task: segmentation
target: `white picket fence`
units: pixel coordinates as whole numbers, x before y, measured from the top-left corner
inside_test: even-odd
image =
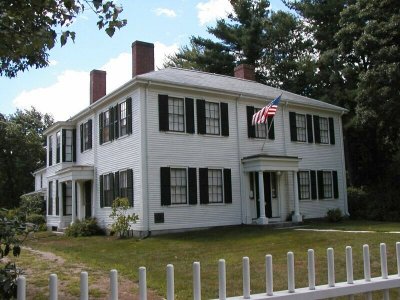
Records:
[[[351,246],[346,246],[346,264],[347,282],[335,283],[334,249],[327,248],[327,259],[328,281],[326,285],[315,286],[315,267],[314,250],[308,250],[308,287],[295,289],[295,279],[294,256],[292,252],[287,252],[287,266],[288,290],[275,292],[273,288],[273,270],[272,255],[265,255],[266,289],[265,293],[250,294],[250,262],[248,257],[243,257],[243,295],[227,298],[226,287],[226,271],[225,260],[220,259],[218,263],[219,281],[219,300],[228,300],[250,299],[259,300],[279,299],[284,300],[301,300],[324,299],[346,296],[350,299],[354,299],[355,294],[365,293],[366,299],[372,300],[372,291],[383,291],[383,300],[389,300],[389,289],[400,288],[400,242],[396,242],[397,269],[398,273],[394,275],[388,275],[386,244],[380,243],[380,257],[381,273],[380,277],[371,278],[369,245],[363,245],[364,279],[353,280],[353,267],[352,250]],[[199,262],[193,262],[193,300],[201,300],[201,275]],[[174,266],[170,264],[166,267],[167,283],[167,291],[166,300],[175,300],[174,277]],[[139,267],[139,300],[147,300],[146,267]],[[110,270],[110,300],[118,300],[118,277],[117,270]],[[88,275],[87,271],[80,274],[80,300],[89,300]],[[58,281],[56,273],[49,276],[49,300],[58,300]],[[18,280],[18,287],[17,300],[26,300],[26,279],[23,275]]]

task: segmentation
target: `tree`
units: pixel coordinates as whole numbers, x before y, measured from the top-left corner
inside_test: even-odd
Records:
[[[7,116],[0,115],[0,206],[10,208],[18,206],[20,196],[25,193],[32,191],[34,189],[32,172],[44,165],[46,152],[44,147],[45,139],[42,132],[53,123],[52,117],[46,114],[44,115],[32,108],[29,110],[18,110],[13,115]]]
[[[32,67],[41,68],[48,66],[48,53],[55,45],[59,36],[60,42],[62,46],[66,44],[69,39],[74,41],[76,33],[67,29],[72,24],[78,15],[82,14],[87,9],[92,10],[98,17],[97,25],[100,29],[105,28],[106,33],[111,37],[114,33],[116,28],[120,28],[126,25],[127,20],[118,18],[123,9],[112,1],[100,0],[27,0],[25,1],[0,1],[0,62],[1,66],[0,71],[0,76],[6,76],[11,78],[17,76],[18,72],[24,71]]]

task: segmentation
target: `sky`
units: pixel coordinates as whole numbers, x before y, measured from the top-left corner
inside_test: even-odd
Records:
[[[68,29],[77,32],[75,42],[70,41],[62,48],[59,43],[49,52],[49,67],[40,69],[30,69],[11,79],[4,77],[0,77],[0,113],[7,115],[12,114],[18,109],[28,109],[34,106],[39,112],[51,114],[56,121],[63,121],[74,115],[89,105],[89,72],[94,69],[105,70],[107,74],[107,94],[131,79],[131,43],[138,40],[155,44],[155,61],[156,69],[162,68],[165,56],[176,52],[180,47],[188,44],[191,35],[214,38],[207,33],[207,26],[214,26],[217,18],[225,18],[232,8],[228,0],[116,0],[124,9],[120,17],[128,20],[128,25],[117,31],[111,39],[104,31],[97,28],[97,16],[89,10],[79,16]],[[271,9],[275,11],[286,8],[280,0],[271,0]]]

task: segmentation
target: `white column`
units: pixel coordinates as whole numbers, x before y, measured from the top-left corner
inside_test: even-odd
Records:
[[[59,217],[59,224],[58,228],[64,228],[63,217],[64,212],[63,211],[63,197],[64,197],[62,189],[62,182],[58,182],[58,193]]]
[[[71,215],[72,219],[71,220],[71,224],[75,223],[76,217],[76,181],[74,180],[72,180],[72,211]]]
[[[260,216],[258,220],[258,224],[268,224],[268,219],[265,214],[265,202],[264,189],[263,172],[261,171],[259,172],[258,173],[259,191],[260,209]]]
[[[294,192],[294,214],[292,218],[292,221],[297,222],[301,222],[302,220],[302,216],[300,215],[299,208],[299,201],[298,188],[297,171],[293,171]]]
[[[78,197],[77,202],[77,216],[78,220],[80,220],[84,219],[82,215],[82,206],[83,194],[83,190],[82,185],[84,184],[80,181],[78,181],[77,184],[78,191],[77,192]]]

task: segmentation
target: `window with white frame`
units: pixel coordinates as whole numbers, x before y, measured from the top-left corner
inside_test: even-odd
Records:
[[[48,183],[48,210],[47,214],[49,215],[53,215],[53,183],[54,182],[50,181]]]
[[[266,138],[267,136],[267,125],[266,123],[262,123],[260,124],[256,124],[255,127],[255,137],[258,138]],[[254,113],[256,113],[262,109],[256,108],[254,109]]]
[[[71,130],[65,130],[65,151],[65,157],[64,161],[69,162],[71,162],[73,158],[73,131]],[[64,148],[64,145],[63,146]]]
[[[92,148],[91,137],[91,120],[83,124],[82,125],[82,136],[81,140],[82,144],[82,151],[84,151],[88,150]]]
[[[104,143],[110,141],[110,130],[112,130],[111,126],[110,115],[110,110],[108,110],[103,113],[102,132],[102,142]]]
[[[64,207],[65,207],[64,215],[72,215],[72,183],[73,182],[69,181],[65,183],[65,203]]]
[[[123,171],[120,171],[119,174],[119,185],[120,197],[128,197],[128,181],[127,170]]]
[[[48,145],[48,164],[50,167],[53,163],[53,137],[51,136],[49,136]]]
[[[59,130],[56,134],[56,163],[59,163],[60,162],[61,152],[61,133]]]
[[[222,170],[220,169],[208,169],[208,189],[209,203],[223,203],[223,189]]]
[[[171,168],[170,171],[170,177],[171,199],[171,204],[186,204],[187,202],[187,170],[184,168]]]
[[[306,116],[303,114],[297,114],[296,112],[296,125],[297,137],[297,141],[305,142],[306,140]]]
[[[209,102],[205,101],[205,107],[206,127],[206,134],[219,135],[220,133],[220,107],[219,103]]]
[[[300,200],[310,199],[311,197],[311,186],[310,188],[311,183],[310,179],[310,175],[309,171],[299,171],[298,174],[299,195],[299,197]]]
[[[324,199],[328,198],[333,198],[333,187],[332,172],[330,171],[324,171],[323,174],[323,193]]]
[[[128,133],[127,126],[127,102],[125,101],[120,104],[119,116],[120,124],[120,128],[119,135],[122,136],[126,135]]]
[[[320,143],[327,144],[329,143],[329,131],[328,118],[323,117],[319,117],[320,136]]]
[[[184,106],[184,98],[168,97],[168,115],[169,129],[170,131],[183,132],[185,131]]]
[[[112,173],[104,175],[103,180],[104,180],[103,185],[103,192],[104,202],[104,206],[109,207],[111,207],[114,199],[113,182],[112,183],[113,174]]]

